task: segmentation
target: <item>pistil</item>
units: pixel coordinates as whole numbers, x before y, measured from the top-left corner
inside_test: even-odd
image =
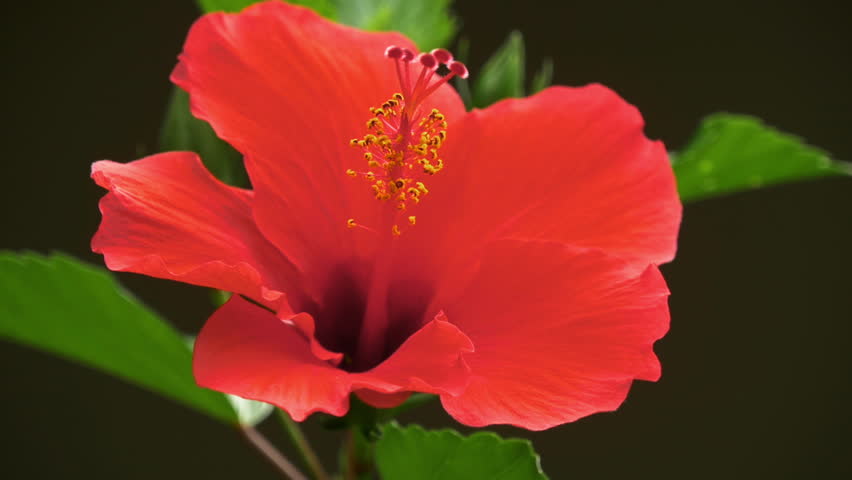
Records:
[[[442,49],[416,55],[406,48],[391,46],[385,50],[385,56],[394,61],[401,92],[393,94],[383,105],[369,109],[372,116],[366,123],[368,133],[361,138],[352,139],[349,144],[360,149],[368,167],[364,170],[348,169],[345,174],[368,181],[372,193],[379,202],[392,205],[381,217],[387,219],[391,235],[378,239],[381,245],[372,271],[365,315],[359,339],[357,358],[358,368],[371,368],[384,359],[389,322],[388,301],[396,242],[395,238],[416,225],[416,216],[411,211],[429,192],[425,180],[445,168],[439,151],[447,136],[447,120],[437,108],[426,110],[424,104],[431,94],[456,75],[465,79],[469,73],[462,63],[454,61],[451,53]],[[347,226],[351,228],[370,228],[359,224],[356,219],[347,219]],[[436,73],[441,65],[445,65],[449,73],[436,79]],[[418,66],[420,71],[413,86],[411,69]]]

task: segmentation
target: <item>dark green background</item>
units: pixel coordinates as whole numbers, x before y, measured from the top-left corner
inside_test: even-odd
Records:
[[[686,207],[678,259],[664,268],[671,287],[672,330],[657,346],[665,371],[659,384],[637,383],[622,409],[540,433],[500,428],[501,433],[532,438],[552,478],[835,478],[850,474],[850,406],[852,402],[852,301],[849,288],[852,269],[852,179],[829,179],[731,196]],[[832,152],[836,158],[852,161],[849,16],[840,3],[790,2],[759,6],[736,2],[556,2],[490,2],[461,0],[456,9],[473,44],[472,74],[513,28],[524,31],[532,64],[549,55],[556,60],[556,83],[576,85],[597,80],[612,87],[644,112],[650,136],[662,138],[671,148],[682,146],[702,115],[719,110],[753,114]],[[170,87],[167,78],[196,11],[192,1],[21,2],[4,8],[2,35],[3,61],[2,248],[66,251],[96,263],[102,260],[89,252],[88,242],[99,221],[96,203],[102,192],[87,179],[90,162],[105,158],[126,161],[153,151]],[[94,372],[12,344],[0,343],[2,391],[0,474],[6,478],[148,479],[153,478],[278,478],[233,431],[176,404]],[[187,332],[197,330],[211,310],[205,290],[123,274],[124,283]],[[431,426],[456,425],[436,404],[407,418]],[[336,434],[312,435],[330,464],[339,439]],[[264,427],[278,440],[276,424]]]

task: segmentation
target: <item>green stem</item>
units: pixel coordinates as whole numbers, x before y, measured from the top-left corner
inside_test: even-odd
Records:
[[[329,480],[329,477],[323,468],[315,452],[312,448],[298,425],[289,415],[285,410],[278,409],[278,413],[288,435],[293,443],[296,447],[304,463],[308,468],[312,474],[315,480]]]
[[[344,458],[345,462],[343,467],[345,480],[363,480],[372,478],[371,475],[374,469],[374,445],[367,437],[358,426],[353,426],[347,433],[346,437]]]

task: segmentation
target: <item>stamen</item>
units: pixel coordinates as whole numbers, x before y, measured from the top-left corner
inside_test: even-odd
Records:
[[[417,58],[417,62],[423,66],[412,93],[412,105],[418,105],[419,103],[418,92],[421,92],[421,87],[424,83],[428,84],[438,66],[438,62],[431,54],[425,53],[421,53]]]
[[[352,218],[351,218],[347,220],[346,224],[347,228],[351,229],[358,228],[362,229],[374,234],[378,233],[373,229],[358,223]]]
[[[396,46],[388,46],[383,54],[394,62],[402,93],[396,93],[378,107],[370,108],[371,117],[365,123],[368,133],[361,138],[352,139],[349,145],[363,150],[363,157],[369,168],[364,170],[347,169],[345,173],[351,177],[362,178],[368,182],[373,195],[380,202],[390,201],[396,211],[392,216],[396,219],[391,228],[392,235],[397,236],[402,233],[401,223],[410,227],[416,225],[416,216],[406,212],[421,201],[429,192],[423,180],[441,171],[445,165],[438,152],[446,139],[447,120],[438,109],[420,109],[423,102],[442,85],[455,76],[468,77],[467,69],[462,63],[454,61],[451,53],[443,48],[416,55],[408,49]],[[439,67],[443,63],[449,72],[446,76],[434,80]],[[419,64],[420,70],[416,82],[412,85],[410,71]],[[350,219],[346,222],[349,228],[367,228]]]

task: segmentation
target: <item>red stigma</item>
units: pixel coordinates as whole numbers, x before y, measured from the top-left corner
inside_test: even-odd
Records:
[[[417,58],[418,63],[429,69],[434,69],[438,67],[438,62],[432,54],[428,53],[420,53]]]
[[[435,49],[430,52],[425,52],[415,55],[411,50],[393,45],[386,47],[385,54],[387,58],[394,60],[398,79],[405,101],[408,113],[413,114],[422,101],[442,85],[455,76],[462,78],[467,78],[469,74],[468,70],[464,64],[453,60],[452,53],[444,49]],[[444,78],[437,74],[438,68],[442,64],[446,66],[449,72]],[[421,66],[420,73],[412,72],[409,65],[413,61]]]
[[[438,48],[434,49],[430,52],[439,63],[444,64],[449,64],[453,59],[453,55],[449,51],[445,49]]]
[[[455,61],[451,61],[447,66],[450,71],[454,74],[459,76],[461,78],[467,78],[469,75],[469,71],[463,63]]]
[[[388,47],[385,51],[385,57],[393,59],[397,59],[401,58],[403,54],[403,50],[399,47],[393,45]]]

